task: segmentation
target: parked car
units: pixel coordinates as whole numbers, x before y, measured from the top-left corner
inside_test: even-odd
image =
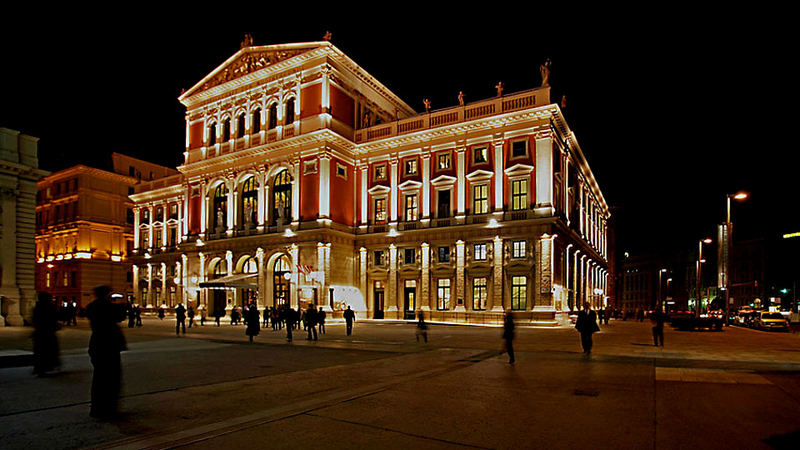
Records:
[[[755,327],[762,330],[789,331],[789,322],[780,312],[761,312],[755,322]]]

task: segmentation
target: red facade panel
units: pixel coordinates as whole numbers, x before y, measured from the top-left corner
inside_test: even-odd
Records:
[[[355,167],[333,157],[331,161],[330,194],[330,217],[335,222],[351,226],[354,225],[354,209],[355,183],[356,179],[355,172]]]
[[[334,118],[353,128],[355,127],[354,121],[355,115],[355,101],[351,97],[335,86],[331,86],[330,99],[331,113]]]
[[[194,149],[199,148],[203,146],[203,133],[204,129],[203,122],[200,122],[190,125],[189,130],[189,148]]]
[[[301,94],[301,109],[300,118],[302,119],[318,115],[322,112],[321,103],[321,84],[316,84],[302,89]]]
[[[316,156],[302,159],[302,172],[300,186],[300,221],[316,220],[318,218],[319,206],[319,162]],[[312,164],[316,161],[316,167]]]

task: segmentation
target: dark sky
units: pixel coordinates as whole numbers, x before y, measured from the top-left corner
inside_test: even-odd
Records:
[[[640,253],[665,248],[693,248],[697,238],[713,234],[714,224],[725,219],[725,194],[745,188],[753,193],[750,201],[733,206],[737,232],[752,236],[798,231],[796,168],[800,159],[790,131],[794,130],[796,87],[789,84],[789,64],[797,52],[781,13],[670,11],[605,11],[580,22],[573,15],[492,10],[480,11],[473,16],[380,13],[373,17],[288,20],[295,8],[271,15],[252,14],[246,24],[209,11],[198,18],[128,12],[101,20],[79,13],[16,20],[26,28],[0,28],[2,51],[0,124],[40,138],[40,166],[53,171],[79,163],[102,166],[113,150],[173,167],[181,163],[184,144],[183,108],[176,98],[237,51],[244,32],[251,32],[256,45],[319,40],[327,29],[333,33],[333,43],[415,109],[423,111],[422,98],[431,98],[434,110],[455,105],[461,89],[469,102],[494,96],[496,82],[503,80],[507,94],[539,86],[539,64],[551,57],[553,91],[567,95],[567,116],[609,204],[620,208],[620,250]]]

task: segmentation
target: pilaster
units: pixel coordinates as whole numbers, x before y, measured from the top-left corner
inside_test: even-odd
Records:
[[[466,261],[465,242],[459,239],[456,243],[456,266],[455,289],[455,294],[451,301],[454,306],[453,309],[457,312],[465,312],[465,269]]]
[[[387,314],[387,318],[397,318],[399,309],[398,289],[397,288],[397,248],[393,242],[389,247],[389,252],[390,262],[389,266],[388,289],[386,300],[387,305],[386,312],[391,314]]]
[[[430,245],[426,242],[421,243],[421,290],[420,295],[421,299],[419,303],[421,311],[430,311],[431,308],[430,303],[431,298],[430,291]]]
[[[493,242],[494,245],[492,270],[493,274],[492,285],[492,294],[489,300],[491,306],[487,305],[491,310],[493,312],[503,312],[506,308],[503,290],[505,281],[503,271],[503,239],[496,235]]]

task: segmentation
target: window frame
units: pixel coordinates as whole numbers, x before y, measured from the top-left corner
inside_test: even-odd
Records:
[[[419,220],[419,198],[418,193],[414,192],[415,193],[404,194],[403,197],[404,212],[403,217],[405,222],[415,222]],[[409,207],[409,200],[413,198],[413,206]],[[413,218],[409,218],[409,211],[413,212]]]
[[[443,152],[437,154],[437,171],[450,170],[452,167],[452,158],[450,152]],[[442,163],[443,159],[447,164],[443,167],[441,163]]]
[[[527,241],[523,240],[516,240],[512,242],[512,250],[511,254],[513,259],[521,259],[527,257]]]
[[[473,261],[487,261],[488,257],[488,247],[486,243],[477,243],[473,244]]]
[[[479,145],[481,146],[476,146],[472,148],[472,161],[473,165],[488,164],[489,160],[489,145]],[[479,153],[483,155],[483,160],[479,161],[477,157]]]
[[[450,261],[450,254],[451,250],[450,247],[444,246],[439,246],[437,249],[437,261],[440,263],[449,263]],[[444,255],[444,260],[442,257]],[[443,252],[444,249],[444,253]]]
[[[472,309],[478,311],[482,311],[486,310],[486,307],[488,295],[488,282],[486,277],[474,277],[472,285],[473,288],[472,293]],[[478,284],[479,280],[482,280],[482,284]],[[477,292],[481,295],[476,295]]]
[[[380,164],[375,164],[373,167],[373,181],[386,181],[388,178],[387,165],[385,162]],[[378,172],[380,169],[381,175],[379,176]]]
[[[485,182],[481,183],[472,184],[472,197],[471,195],[472,203],[472,208],[471,213],[474,215],[481,215],[489,213],[489,183]],[[475,194],[477,189],[485,189],[485,197],[479,197]],[[478,212],[476,207],[479,203],[483,206],[482,211]]]
[[[529,196],[529,185],[530,185],[528,177],[519,177],[517,178],[513,178],[509,180],[510,185],[509,190],[511,197],[511,211],[524,211],[528,209],[530,203]],[[525,191],[523,194],[516,193],[514,189],[520,183],[524,183]]]
[[[520,138],[511,140],[509,144],[509,155],[510,159],[521,159],[528,158],[530,153],[529,150],[530,145],[529,144],[529,140],[526,136],[525,138]],[[520,143],[520,142],[524,143],[525,150],[524,154],[520,155],[514,155],[514,144]]]
[[[409,176],[417,175],[419,172],[419,164],[417,158],[409,158],[404,160],[404,175]],[[414,169],[412,171],[408,169]]]
[[[451,302],[451,292],[452,282],[450,278],[437,278],[437,310],[443,311],[450,310]]]
[[[378,225],[382,225],[388,223],[388,196],[381,196],[373,197],[372,205],[373,209],[372,214],[373,224]],[[378,202],[383,202],[383,219],[378,219]]]
[[[524,276],[512,276],[511,297],[511,309],[517,311],[522,311],[527,310],[527,277],[523,275]],[[519,279],[524,280],[524,284],[518,282]]]

